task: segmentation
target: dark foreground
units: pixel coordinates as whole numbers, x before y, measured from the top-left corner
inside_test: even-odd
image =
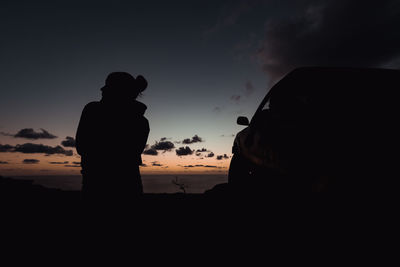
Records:
[[[24,180],[16,179],[0,176],[0,197],[4,203],[25,203],[29,205],[31,203],[39,202],[58,205],[79,205],[83,204],[82,196],[80,191],[70,191],[53,188],[49,188],[41,185],[35,184],[33,180]],[[228,184],[220,184],[202,194],[186,193],[145,193],[140,200],[140,203],[145,204],[156,204],[162,206],[166,206],[171,204],[186,203],[200,203],[208,200],[223,199],[229,195],[228,190]],[[106,203],[112,203],[113,201],[105,196],[103,204]]]

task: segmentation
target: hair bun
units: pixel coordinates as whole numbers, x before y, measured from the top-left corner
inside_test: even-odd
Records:
[[[147,88],[148,84],[147,80],[141,75],[138,75],[136,78],[136,83],[137,87],[139,90],[139,92],[142,92]]]

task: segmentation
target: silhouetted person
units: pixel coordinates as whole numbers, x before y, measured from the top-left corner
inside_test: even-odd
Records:
[[[127,72],[114,72],[109,74],[105,82],[105,86],[101,88],[102,94],[102,101],[91,102],[84,107],[76,134],[76,150],[81,155],[82,175],[82,193],[84,201],[99,201],[128,203],[143,194],[143,188],[139,168],[142,163],[141,156],[146,144],[149,132],[149,126],[148,121],[144,116],[147,106],[135,100],[147,87],[147,82],[143,76],[134,77]]]

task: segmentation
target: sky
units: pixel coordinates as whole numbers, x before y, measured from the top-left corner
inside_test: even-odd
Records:
[[[398,69],[400,65],[400,1],[389,0],[373,1],[317,0],[191,1],[2,1],[0,8],[0,78],[0,175],[52,175],[79,174],[80,158],[73,146],[73,140],[83,107],[89,102],[100,100],[105,78],[112,71],[126,71],[135,76],[142,75],[148,80],[148,88],[138,100],[147,105],[146,117],[150,122],[149,149],[157,143],[171,142],[174,147],[164,148],[143,155],[145,166],[141,167],[142,174],[202,173],[219,174],[228,172],[234,135],[244,127],[236,124],[237,116],[252,116],[265,95],[274,83],[296,67],[309,66],[381,67]]]

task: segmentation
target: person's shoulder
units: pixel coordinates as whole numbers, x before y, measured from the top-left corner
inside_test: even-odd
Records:
[[[91,101],[93,102],[89,102],[89,103],[85,105],[85,108],[89,108],[96,107],[100,105],[100,102],[98,101]]]
[[[84,110],[91,110],[96,109],[100,106],[100,102],[98,101],[92,101],[85,105]]]

